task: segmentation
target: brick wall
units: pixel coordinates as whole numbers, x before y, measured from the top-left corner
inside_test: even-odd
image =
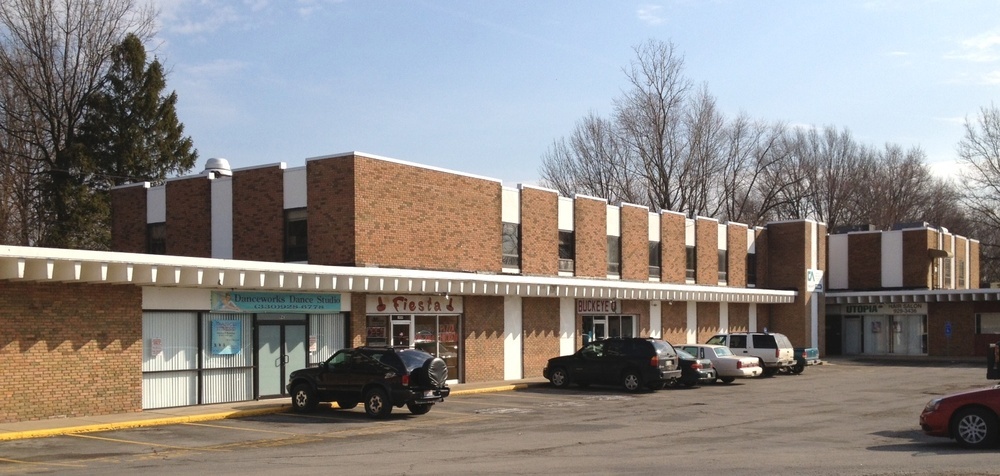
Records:
[[[367,295],[360,293],[351,293],[351,311],[349,327],[350,336],[349,341],[349,347],[356,347],[366,345],[367,321],[367,315],[366,311],[367,307]]]
[[[697,321],[696,340],[699,343],[703,343],[720,331],[720,303],[712,302],[699,302],[696,306]]]
[[[356,193],[357,266],[372,265],[418,269],[501,272],[501,182],[494,181],[355,155]]]
[[[142,338],[141,291],[138,287],[117,285],[47,284],[0,281],[0,345],[0,402],[0,423],[138,412],[142,406]]]
[[[661,283],[683,284],[686,280],[686,256],[685,233],[685,218],[682,214],[663,211],[660,215],[661,229]]]
[[[662,338],[667,341],[673,344],[683,344],[687,343],[687,320],[686,303],[682,302],[663,301],[659,303],[661,307]]]
[[[149,189],[147,185],[126,187],[113,189],[111,193],[112,221],[111,251],[138,253],[145,253],[147,249],[146,237],[147,215],[147,195]]]
[[[782,257],[770,261],[768,286],[779,289],[796,289],[799,293],[794,303],[770,305],[766,307],[764,315],[758,315],[758,331],[766,327],[770,331],[784,333],[794,342],[808,342],[810,333],[808,301],[810,293],[806,292],[806,271],[811,255],[811,222],[803,221],[768,224],[767,229],[767,248],[770,255]]]
[[[554,276],[558,274],[558,249],[559,243],[558,232],[558,194],[554,191],[531,188],[522,188],[520,196],[521,200],[521,270],[523,275],[539,275]]]
[[[981,287],[980,264],[980,242],[976,241],[969,241],[970,257],[970,261],[968,265],[969,269],[969,288],[973,289]]]
[[[703,285],[719,285],[718,272],[718,226],[719,224],[717,220],[698,217],[695,221],[695,231],[696,239],[695,243],[697,260],[696,267],[696,284]]]
[[[205,176],[200,175],[187,178],[167,181],[165,185],[166,191],[166,253],[172,255],[211,258],[211,181]]]
[[[928,253],[928,249],[937,248],[937,233],[929,229],[902,230],[903,238],[903,287],[921,289],[931,289],[931,267],[932,261]]]
[[[265,167],[234,171],[232,178],[233,230],[233,259],[284,262],[284,169],[277,165]]]
[[[968,250],[968,240],[963,237],[956,237],[955,248],[954,254],[955,258],[955,287],[958,289],[968,289],[969,280],[963,275],[968,272],[969,261],[966,257]],[[961,265],[964,265],[965,271],[963,272]]]
[[[649,208],[632,205],[624,204],[621,208],[621,247],[622,253],[621,266],[621,276],[622,280],[641,281],[649,281]]]
[[[575,277],[598,277],[602,278],[607,276],[607,203],[603,200],[578,196],[574,201],[575,261]]]
[[[755,231],[755,250],[756,272],[757,276],[755,288],[771,288],[769,274],[769,261],[768,244],[766,228],[757,228]]]
[[[881,288],[881,233],[850,233],[848,237],[848,289],[857,290],[869,290]],[[906,246],[906,239],[904,235],[904,249]],[[926,256],[926,249],[923,254]]]
[[[357,238],[355,212],[355,162],[353,157],[337,157],[325,159],[306,161],[308,217],[307,222],[308,255],[310,264],[348,266],[357,265],[356,250]]]
[[[728,223],[727,228],[728,271],[727,286],[742,288],[746,287],[747,241],[747,226],[742,224]]]
[[[503,297],[477,296],[466,296],[464,300],[465,318],[464,328],[465,362],[465,382],[479,382],[504,380],[504,334]]]
[[[960,356],[967,357],[976,355],[975,342],[975,324],[976,302],[965,301],[963,302],[934,302],[928,303],[927,333],[928,345],[928,354],[932,356]],[[944,330],[947,321],[952,325],[952,332],[951,339],[947,337]]]
[[[749,326],[749,309],[750,305],[745,303],[728,303],[728,320],[729,324],[728,329],[729,332],[745,332],[750,331]]]
[[[523,370],[525,378],[540,377],[548,359],[559,355],[560,351],[559,345],[560,323],[559,313],[560,309],[560,299],[533,298],[527,297],[522,299],[523,355]]]

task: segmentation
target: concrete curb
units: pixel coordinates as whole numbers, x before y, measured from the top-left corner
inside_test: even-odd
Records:
[[[249,417],[283,412],[290,408],[290,405],[284,404],[271,407],[248,410],[237,410],[196,415],[143,419],[119,422],[72,426],[68,427],[14,432],[0,433],[0,441],[6,441],[57,436],[72,434],[105,431],[110,431],[176,424],[200,422]]]

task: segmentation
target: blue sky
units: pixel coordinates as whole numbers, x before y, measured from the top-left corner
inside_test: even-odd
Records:
[[[602,1],[272,0],[154,0],[161,10],[159,32],[150,46],[169,71],[167,87],[179,95],[178,114],[201,157],[196,173],[210,157],[226,157],[234,168],[279,162],[301,167],[307,158],[353,150],[504,180],[505,185],[537,182],[541,159],[554,141],[570,134],[576,123],[591,111],[606,117],[627,82],[622,70],[634,57],[634,47],[650,39],[672,42],[684,58],[686,76],[697,84],[706,84],[723,113],[802,126],[848,128],[858,142],[880,146],[887,143],[921,147],[935,167],[949,169],[966,120],[993,103],[1000,89],[1000,1],[898,1],[684,0],[653,2]]]

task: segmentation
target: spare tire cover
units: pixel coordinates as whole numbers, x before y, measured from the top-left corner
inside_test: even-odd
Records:
[[[426,361],[424,365],[429,384],[434,387],[443,387],[448,377],[448,368],[446,363],[441,358],[435,357]]]

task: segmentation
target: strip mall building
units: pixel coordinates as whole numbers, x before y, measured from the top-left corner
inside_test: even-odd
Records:
[[[979,242],[923,224],[892,230],[829,234],[824,224],[808,220],[779,221],[755,228],[583,196],[561,197],[554,191],[532,186],[504,187],[501,181],[359,153],[313,158],[297,169],[278,164],[233,170],[215,158],[202,174],[171,179],[160,187],[142,183],[113,189],[113,252],[0,246],[1,395],[0,422],[142,411],[146,409],[282,397],[288,372],[320,362],[341,348],[365,344],[418,347],[443,357],[455,382],[498,381],[540,376],[547,358],[572,352],[588,339],[615,336],[651,336],[677,343],[702,342],[719,331],[767,330],[787,334],[796,346],[816,346],[826,355],[980,355],[1000,330],[997,289],[979,289]]]

